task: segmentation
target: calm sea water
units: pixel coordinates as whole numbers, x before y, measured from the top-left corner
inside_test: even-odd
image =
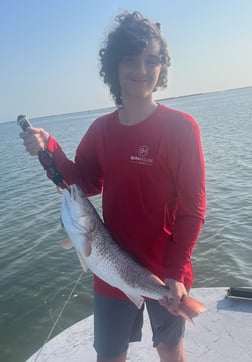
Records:
[[[13,123],[0,124],[1,141],[0,146],[1,174],[0,245],[0,362],[17,362],[24,361],[43,344],[52,330],[53,325],[57,322],[51,336],[56,335],[67,327],[92,313],[92,276],[88,273],[84,276],[74,251],[61,250],[60,242],[66,238],[59,219],[61,198],[50,181],[46,179],[37,159],[27,155],[18,136],[19,130],[14,121]],[[195,287],[232,286],[252,286],[252,255],[251,242],[252,220],[252,87],[240,89],[178,98],[164,101],[170,106],[192,114],[200,124],[206,163],[208,204],[206,221],[193,256],[195,275]],[[93,111],[48,117],[32,120],[33,125],[44,127],[58,139],[69,157],[73,158],[79,141],[93,119],[111,110]],[[100,212],[100,198],[96,197],[92,200]]]

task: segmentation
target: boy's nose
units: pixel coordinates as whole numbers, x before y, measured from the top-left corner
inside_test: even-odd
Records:
[[[145,61],[141,59],[138,59],[135,66],[136,71],[142,74],[146,74],[146,70],[147,70]]]

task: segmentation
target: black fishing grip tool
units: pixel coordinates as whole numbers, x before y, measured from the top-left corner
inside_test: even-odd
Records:
[[[59,187],[66,188],[64,187],[69,187],[65,181],[64,180],[62,175],[57,171],[56,166],[54,160],[52,156],[47,150],[41,149],[38,153],[38,157],[40,162],[45,170],[48,174],[48,175],[55,184]],[[27,131],[28,128],[32,126],[28,119],[26,115],[19,115],[17,118],[17,124],[21,127],[23,131]]]
[[[26,115],[19,115],[17,118],[17,124],[21,127],[23,131],[28,131],[26,130],[30,127],[32,127],[31,124],[28,119]]]

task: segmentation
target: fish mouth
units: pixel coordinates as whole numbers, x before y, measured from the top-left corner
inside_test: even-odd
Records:
[[[60,215],[60,223],[62,228],[64,228],[64,224],[62,219],[62,215]]]

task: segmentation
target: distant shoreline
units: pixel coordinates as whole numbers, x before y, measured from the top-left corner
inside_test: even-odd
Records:
[[[235,90],[243,89],[252,88],[252,86],[245,86],[247,87],[232,88],[223,90],[219,90],[210,92],[206,92],[196,93],[186,95],[163,98],[156,100],[158,102],[176,99],[189,97],[203,95],[217,93]],[[93,109],[89,110],[85,110],[74,112],[70,112],[61,114],[57,114],[45,116],[41,116],[33,118],[31,119],[35,120],[38,120],[42,118],[56,117],[71,114],[80,114],[86,112],[86,113],[91,112],[107,110],[112,109],[117,107],[113,106],[112,107],[100,108]]]
[[[158,102],[161,101],[171,100],[179,98],[183,98],[195,96],[204,95],[208,94],[219,93],[229,91],[235,91],[241,89],[243,89],[252,88],[252,86],[244,86],[246,87],[233,88],[222,90],[213,91],[209,92],[204,92],[189,94],[188,95],[176,96],[172,97],[164,98],[157,100]]]
[[[163,98],[158,99],[155,101],[159,102],[171,100],[184,98],[197,96],[224,92],[229,91],[235,91],[241,89],[247,89],[252,88],[252,86],[247,86],[243,87],[233,88],[227,89],[214,91],[208,92],[193,93],[191,94],[178,96]],[[57,117],[66,116],[72,114],[77,114],[86,113],[99,112],[111,110],[116,108],[117,107],[113,106],[112,107],[98,108],[73,112],[62,113],[62,114],[45,115],[37,117],[31,118],[30,119],[36,121],[40,119],[45,118]],[[0,122],[0,126],[2,124],[12,123],[16,121],[7,121],[5,122]]]
[[[252,86],[244,86],[246,87],[232,88],[223,90],[219,90],[210,92],[204,92],[196,93],[185,95],[171,97],[165,98],[161,98],[155,101],[159,102],[176,99],[189,97],[217,93],[242,89],[252,88]],[[112,109],[117,107],[113,106],[111,107],[99,108],[74,112],[70,112],[61,114],[57,114],[45,116],[41,116],[33,118],[33,120],[37,120],[43,118],[55,117],[60,116],[58,117],[65,115],[63,116],[70,114],[80,114],[86,112],[86,113],[91,112],[107,110]]]

